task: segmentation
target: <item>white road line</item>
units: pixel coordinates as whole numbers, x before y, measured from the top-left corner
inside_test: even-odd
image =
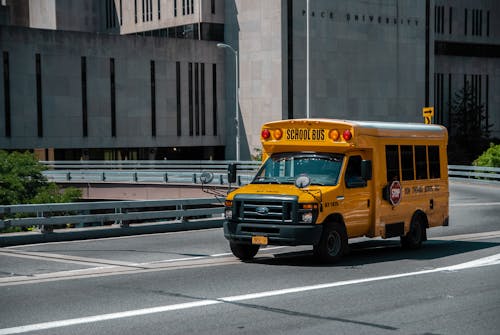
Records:
[[[482,203],[464,203],[450,204],[450,207],[469,207],[488,206],[500,206],[500,202],[486,202]]]
[[[137,316],[168,312],[226,303],[230,303],[263,298],[324,289],[350,285],[394,279],[428,274],[433,273],[451,271],[458,271],[471,268],[486,266],[496,265],[500,264],[500,253],[494,255],[455,265],[433,269],[368,278],[342,281],[322,284],[305,286],[240,295],[210,299],[206,299],[192,302],[161,306],[149,308],[106,314],[63,320],[33,324],[29,325],[0,329],[0,335],[20,334],[32,331],[36,331],[105,321]]]

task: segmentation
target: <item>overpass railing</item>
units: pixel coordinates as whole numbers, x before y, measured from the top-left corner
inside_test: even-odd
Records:
[[[213,198],[174,199],[166,200],[132,201],[115,201],[93,202],[65,203],[37,204],[14,205],[0,206],[0,229],[12,227],[39,227],[42,232],[51,232],[57,226],[75,225],[80,227],[87,226],[99,226],[117,224],[124,228],[134,223],[155,222],[168,220],[174,222],[187,222],[194,219],[201,219],[205,221],[218,220],[222,224],[223,199]]]
[[[500,168],[490,167],[468,166],[453,165],[449,165],[448,169],[449,177],[462,178],[481,180],[491,182],[500,182]]]
[[[152,161],[42,161],[49,168],[43,173],[49,181],[60,182],[107,182],[130,183],[166,183],[201,184],[200,177],[203,172],[212,172],[215,177],[210,185],[227,185],[227,169],[229,163],[236,163],[232,161],[182,161],[154,160]],[[464,178],[500,182],[500,168],[453,165],[449,165],[449,177]],[[237,185],[243,185],[249,183],[252,179],[261,163],[257,161],[239,161],[237,165]]]
[[[43,172],[49,181],[58,182],[90,182],[147,183],[170,183],[193,184],[201,184],[200,177],[203,172],[212,172],[215,176],[210,185],[228,185],[227,172],[229,163],[237,163],[237,185],[243,185],[249,183],[252,179],[261,163],[257,161],[242,161],[238,162],[228,161],[169,161],[156,160],[152,161],[41,161],[49,169]]]

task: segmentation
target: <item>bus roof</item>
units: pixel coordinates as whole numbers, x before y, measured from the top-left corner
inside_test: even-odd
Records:
[[[275,121],[267,123],[262,128],[282,127],[292,125],[299,127],[301,126],[331,128],[342,126],[353,128],[357,135],[364,135],[380,137],[409,137],[413,138],[424,137],[440,138],[447,137],[447,129],[441,125],[414,123],[392,122],[370,121],[361,121],[319,118],[317,119],[294,119]]]

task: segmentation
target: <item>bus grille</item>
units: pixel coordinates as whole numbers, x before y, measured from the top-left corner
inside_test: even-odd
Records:
[[[293,224],[297,222],[297,214],[298,198],[295,196],[270,196],[248,195],[240,194],[235,196],[234,201],[234,211],[233,216],[238,222],[247,223],[258,223],[281,224]]]

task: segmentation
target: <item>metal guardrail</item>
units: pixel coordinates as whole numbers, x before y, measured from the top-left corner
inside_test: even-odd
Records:
[[[91,223],[101,225],[108,223],[119,224],[123,227],[127,227],[130,221],[137,221],[162,220],[169,219],[173,221],[186,221],[190,218],[197,218],[202,217],[207,220],[221,220],[223,211],[222,199],[212,198],[193,198],[189,199],[134,201],[116,201],[94,202],[68,203],[36,204],[0,206],[0,229],[11,227],[23,227],[40,226],[42,232],[50,232],[54,226],[72,224],[82,225]],[[10,216],[22,216],[12,218]]]
[[[215,177],[209,185],[227,185],[227,171],[229,163],[237,163],[238,185],[243,185],[250,182],[261,163],[257,161],[243,161],[239,162],[225,161],[42,161],[42,163],[50,169],[43,172],[49,181],[58,182],[105,182],[136,183],[169,183],[192,184],[201,184],[200,177],[203,172],[212,172]]]
[[[490,182],[500,182],[500,168],[490,167],[467,166],[453,165],[449,165],[448,170],[449,177],[466,178],[471,179],[484,180]]]

